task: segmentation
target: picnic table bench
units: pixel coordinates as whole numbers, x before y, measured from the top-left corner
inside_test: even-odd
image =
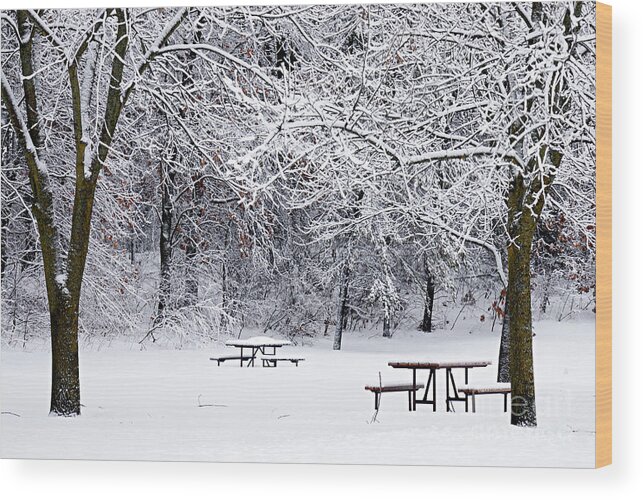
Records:
[[[242,363],[251,359],[251,356],[241,356],[230,355],[226,356],[212,357],[209,359],[217,362],[217,366],[219,366],[224,362],[230,360],[238,360]]]
[[[375,410],[379,409],[381,397],[382,393],[389,392],[408,392],[409,411],[413,411],[413,396],[417,390],[421,389],[425,386],[422,384],[397,384],[393,385],[365,386],[365,390],[373,392],[375,396]]]
[[[279,362],[289,362],[298,367],[299,362],[306,360],[304,358],[296,357],[285,357],[274,355],[265,355],[261,357],[263,367],[276,367]]]
[[[471,397],[472,405],[472,412],[476,413],[475,398],[476,395],[497,394],[502,394],[504,398],[504,412],[506,413],[508,408],[507,399],[508,396],[511,392],[511,384],[492,384],[485,386],[466,386],[459,389],[465,396],[465,412],[468,412],[469,404],[469,397]]]

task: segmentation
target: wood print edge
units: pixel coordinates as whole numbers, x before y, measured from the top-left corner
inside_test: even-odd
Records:
[[[595,364],[596,404],[595,421],[596,431],[595,454],[595,468],[612,464],[612,309],[612,252],[611,223],[612,201],[611,197],[612,185],[612,108],[611,104],[612,96],[612,10],[611,6],[597,2],[596,7],[597,58],[596,77],[597,148],[596,157],[597,190],[596,194],[597,208],[596,213],[597,231],[596,282],[596,341]]]

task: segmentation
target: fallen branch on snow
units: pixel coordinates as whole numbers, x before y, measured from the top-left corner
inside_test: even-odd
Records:
[[[227,405],[217,404],[202,404],[201,401],[201,394],[199,394],[197,398],[198,406],[199,408],[208,407],[227,407]]]

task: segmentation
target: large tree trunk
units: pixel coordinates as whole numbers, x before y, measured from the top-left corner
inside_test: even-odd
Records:
[[[435,286],[434,280],[432,274],[429,272],[427,272],[427,280],[424,304],[424,310],[423,319],[420,327],[421,331],[428,332],[430,333],[432,330],[432,319],[434,302]]]
[[[60,305],[50,310],[51,330],[52,365],[52,376],[50,413],[55,415],[66,416],[80,415],[80,389],[78,343],[78,302],[66,297]]]
[[[512,185],[509,197],[509,228],[510,242],[508,248],[508,283],[507,292],[510,342],[509,349],[509,372],[512,388],[512,405],[511,424],[519,426],[537,426],[533,360],[532,337],[531,282],[531,247],[536,225],[535,214],[526,206],[533,193],[524,184],[522,177],[518,176]],[[542,208],[542,202],[535,209],[538,214]]]
[[[530,285],[530,259],[531,255],[530,246],[519,247],[512,245],[509,250],[509,294],[511,298],[509,303],[510,331],[510,376],[512,387],[512,424],[522,426],[536,426],[535,386],[534,382],[532,336],[531,294]]]
[[[334,350],[340,350],[347,312],[348,291],[350,274],[349,256],[347,254],[345,262],[342,265],[339,278],[339,288],[336,313],[336,323],[333,347]]]

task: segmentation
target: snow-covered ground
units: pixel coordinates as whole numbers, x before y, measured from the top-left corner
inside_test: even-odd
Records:
[[[330,339],[321,339],[306,347],[293,346],[282,350],[307,358],[298,368],[287,364],[275,368],[240,368],[231,361],[219,367],[208,357],[226,351],[225,347],[182,351],[113,349],[81,353],[82,416],[75,418],[48,418],[50,371],[49,353],[43,352],[2,351],[0,375],[1,392],[0,449],[1,457],[36,458],[352,463],[367,464],[423,464],[592,467],[594,463],[594,322],[579,320],[572,322],[536,322],[535,355],[538,422],[537,429],[519,429],[509,425],[509,415],[502,412],[502,396],[495,395],[478,398],[476,414],[465,414],[461,403],[453,414],[444,412],[444,372],[438,372],[438,411],[434,414],[428,406],[419,406],[416,413],[407,412],[406,393],[385,394],[375,422],[372,393],[364,391],[364,385],[377,383],[381,371],[383,382],[410,381],[410,372],[388,368],[387,361],[403,359],[492,359],[495,366],[472,370],[469,383],[495,381],[499,332],[473,331],[465,327],[428,334],[398,331],[392,339],[347,333],[341,353],[332,351]]]

